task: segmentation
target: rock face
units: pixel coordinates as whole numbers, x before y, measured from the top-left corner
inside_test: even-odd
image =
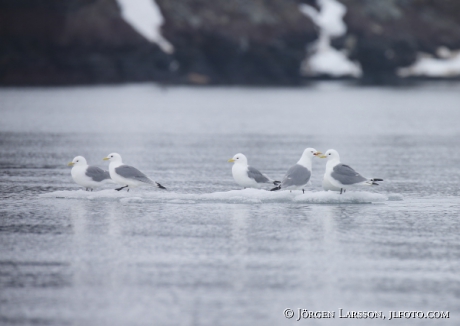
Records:
[[[120,10],[115,0],[2,0],[0,4],[0,83],[5,85],[25,85],[96,83],[106,83],[128,81],[166,80],[172,77],[169,68],[171,59],[156,46],[145,39],[121,18]]]
[[[174,53],[166,54],[155,44],[151,43],[124,21],[116,0],[0,0],[0,85],[35,85],[153,81],[166,83],[217,84],[293,85],[301,83],[300,66],[305,57],[307,47],[318,38],[318,32],[311,20],[300,12],[298,5],[303,2],[319,9],[318,0],[156,0],[165,20],[161,33],[176,48]],[[351,59],[359,62],[363,71],[363,80],[370,83],[386,83],[395,81],[398,68],[411,65],[420,51],[436,55],[439,47],[443,46],[455,50],[460,49],[460,0],[338,0],[348,8],[344,19],[347,26],[347,34],[331,43],[338,49],[347,49]]]
[[[298,84],[300,80],[300,65],[305,55],[306,45],[318,37],[312,22],[298,11],[298,1],[288,0],[168,0],[157,0],[166,22],[163,28],[163,36],[174,45],[175,51],[174,56],[179,65],[179,72],[188,82],[222,84]]]
[[[172,57],[144,38],[122,19],[116,0],[3,0],[0,5],[0,85],[100,83],[149,80],[164,82],[230,84],[297,84],[300,80],[299,68],[303,58],[306,44],[317,38],[312,22],[298,12],[296,0],[174,0],[157,1],[166,20],[163,34],[174,46],[176,50]]]
[[[350,53],[350,58],[360,62],[363,72],[363,78],[366,82],[375,83],[383,83],[392,82],[396,77],[397,68],[408,66],[415,62],[417,53],[422,52],[430,53],[435,55],[437,50],[441,45],[453,49],[460,49],[460,1],[450,0],[339,0],[348,7],[345,19],[348,29],[346,36],[343,43]]]

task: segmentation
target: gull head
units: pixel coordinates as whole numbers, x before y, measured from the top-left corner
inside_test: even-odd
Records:
[[[86,160],[83,156],[76,156],[72,161],[68,163],[68,166],[78,166],[87,165],[87,161]]]
[[[313,148],[306,148],[303,153],[302,156],[302,158],[310,158],[310,159],[316,156],[319,157],[323,154],[322,153]]]
[[[116,153],[112,153],[107,156],[108,157],[103,158],[103,160],[108,160],[112,162],[122,162],[122,159],[120,154]]]
[[[322,158],[327,158],[329,160],[340,160],[340,158],[339,154],[336,150],[332,149],[330,149],[323,155],[319,157]]]
[[[237,164],[242,164],[247,165],[248,163],[247,159],[245,155],[241,153],[237,153],[239,154],[233,155],[235,156],[227,161],[230,162]]]

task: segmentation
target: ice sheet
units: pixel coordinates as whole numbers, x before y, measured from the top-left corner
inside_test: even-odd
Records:
[[[111,189],[89,192],[81,190],[75,191],[60,191],[52,192],[40,195],[41,198],[54,198],[100,200],[117,200],[123,203],[134,202],[162,202],[182,204],[187,204],[203,202],[238,203],[264,203],[285,202],[319,204],[363,204],[389,201],[389,198],[385,195],[376,193],[361,191],[348,191],[341,195],[336,192],[327,192],[323,191],[311,192],[307,191],[304,195],[301,191],[278,191],[274,192],[257,189],[234,190],[226,192],[219,192],[200,194],[188,194],[171,192],[142,190],[135,189],[130,192],[122,191],[118,192]]]

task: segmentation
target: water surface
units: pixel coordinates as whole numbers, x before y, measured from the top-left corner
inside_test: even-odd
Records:
[[[460,84],[427,85],[414,88],[354,88],[342,84],[328,83],[298,89],[187,88],[161,88],[151,84],[99,87],[0,89],[0,323],[7,325],[285,325],[303,323],[314,325],[355,325],[360,321],[344,319],[288,320],[282,315],[285,308],[330,311],[348,310],[363,311],[450,311],[450,319],[365,320],[362,325],[393,323],[408,325],[457,325],[460,321],[460,182],[459,163]],[[391,200],[364,204],[315,204],[291,201],[200,200],[203,195],[240,189],[232,180],[228,158],[239,152],[245,153],[251,164],[278,180],[308,146],[323,151],[335,147],[344,161],[366,176],[386,179],[381,186],[362,190],[383,195]],[[127,164],[134,165],[168,188],[168,199],[157,198],[157,189],[135,189],[119,198],[59,198],[42,196],[58,191],[79,191],[66,164],[76,155],[84,155],[90,164],[108,167],[101,159],[111,152],[119,152]],[[320,192],[325,161],[314,160],[311,191]]]

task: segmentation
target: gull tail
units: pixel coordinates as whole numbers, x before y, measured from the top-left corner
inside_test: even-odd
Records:
[[[277,187],[271,189],[270,191],[276,191],[281,189],[281,185],[278,184]]]
[[[375,181],[384,181],[383,179],[377,178],[372,178],[374,179],[370,179],[368,182],[369,185],[380,185]]]
[[[162,189],[167,190],[166,188],[159,183],[157,182],[155,182],[155,184],[158,188]]]
[[[280,181],[276,181],[276,180],[272,182],[275,186],[277,186],[282,183]]]

